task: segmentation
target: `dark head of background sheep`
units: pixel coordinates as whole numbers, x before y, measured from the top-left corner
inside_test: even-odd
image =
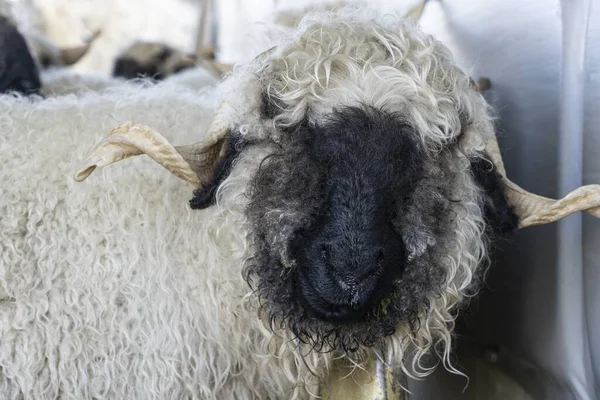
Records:
[[[222,268],[239,268],[261,301],[264,320],[275,330],[283,327],[290,337],[317,351],[340,350],[353,357],[375,349],[385,349],[387,361],[401,360],[408,346],[416,348],[414,369],[420,369],[419,358],[438,345],[447,360],[456,307],[474,287],[491,238],[516,228],[550,222],[582,209],[600,217],[599,185],[583,187],[559,202],[527,193],[507,179],[486,102],[443,45],[406,22],[387,23],[350,11],[305,16],[297,32],[284,38],[278,46],[237,69],[221,84],[222,104],[206,137],[195,145],[174,147],[150,127],[126,124],[114,129],[86,160],[75,180],[83,180],[97,167],[145,152],[176,175],[198,187],[191,201],[191,208],[213,210],[235,203],[241,225],[222,227],[245,232],[246,254],[235,255],[234,264]]]
[[[113,76],[131,79],[146,76],[157,80],[161,80],[172,74],[194,67],[196,63],[194,55],[187,55],[166,45],[157,43],[140,41],[134,43],[130,46],[120,55],[116,58],[113,70]]]
[[[7,16],[0,14],[0,93],[16,92],[27,95],[41,95],[42,85],[40,74],[40,69],[55,66],[68,66],[75,63],[86,54],[99,33],[95,34],[90,42],[78,47],[60,49],[41,36],[25,38],[13,20]]]
[[[31,54],[24,38],[13,23],[6,17],[0,15],[0,93],[5,93],[13,91],[25,94],[40,94],[41,84],[38,68]]]

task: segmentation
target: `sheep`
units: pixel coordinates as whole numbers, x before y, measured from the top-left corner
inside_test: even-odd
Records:
[[[66,46],[61,46],[51,37],[47,35],[45,28],[48,24],[38,7],[36,7],[33,0],[0,0],[0,14],[6,19],[16,26],[25,39],[38,69],[47,68],[53,66],[67,66],[72,65],[79,61],[89,50],[93,42],[98,37],[98,32],[91,33],[87,40],[69,41]],[[74,22],[70,21],[69,25],[71,30],[75,31]]]
[[[600,218],[600,186],[589,185],[558,201],[531,195],[507,179],[494,134],[490,110],[467,74],[455,65],[446,47],[408,22],[381,18],[364,11],[307,14],[296,31],[282,38],[277,47],[234,69],[222,83],[201,93],[164,82],[140,90],[128,85],[41,101],[1,98],[0,135],[0,216],[0,392],[4,397],[215,398],[304,398],[318,394],[331,364],[341,357],[360,367],[375,356],[413,376],[425,376],[426,356],[437,350],[448,368],[456,309],[476,288],[492,237],[515,229],[552,221],[582,209]],[[167,168],[159,171],[148,158],[124,161],[130,170],[99,168],[143,153]],[[123,121],[108,136],[101,140],[102,132]],[[171,142],[197,142],[188,146],[171,146]]]
[[[201,2],[185,0],[171,0],[158,3],[150,3],[144,0],[131,1],[109,0],[88,0],[84,1],[60,0],[11,0],[15,1],[30,1],[44,23],[43,33],[50,39],[66,47],[88,44],[95,32],[95,38],[88,52],[73,65],[73,69],[80,72],[92,72],[110,75],[116,58],[128,47],[137,40],[159,42],[185,52],[193,52],[198,20],[198,14]]]
[[[210,71],[217,76],[219,76],[230,70],[230,66],[219,63],[215,61],[213,52],[207,52],[202,49],[199,54],[187,54],[169,46],[158,42],[136,41],[119,55],[114,64],[112,74],[115,77],[130,79],[134,79],[142,76],[151,77],[157,80],[161,80],[167,77],[198,66]]]
[[[24,38],[13,23],[6,17],[0,15],[0,93],[5,93],[14,91],[26,94],[39,94],[41,89],[41,83],[38,69],[35,63]]]

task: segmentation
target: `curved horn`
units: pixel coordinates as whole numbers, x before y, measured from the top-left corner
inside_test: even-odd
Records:
[[[508,179],[495,134],[485,138],[485,151],[503,180],[506,198],[519,218],[519,228],[523,228],[555,222],[572,214],[579,211],[584,211],[600,219],[600,185],[589,185],[580,187],[574,190],[561,199],[557,200],[530,193]]]
[[[519,218],[519,228],[523,228],[550,223],[566,217],[578,211],[585,211],[600,219],[600,185],[591,185],[583,186],[571,192],[561,199],[557,200],[530,193],[508,179],[501,156],[496,136],[494,135],[487,139],[485,145],[487,154],[501,176],[503,180],[506,198]]]
[[[148,126],[128,123],[122,124],[110,131],[106,138],[95,147],[86,158],[73,177],[75,181],[82,182],[98,167],[103,167],[133,156],[144,154],[149,156],[173,174],[197,187],[201,187],[212,172],[211,166],[217,161],[222,152],[224,139],[230,127],[221,114],[217,113],[204,140],[195,144],[186,146],[173,146],[159,133]]]
[[[572,214],[579,211],[584,211],[599,219],[600,217],[600,185],[588,185],[580,187],[574,190],[561,199],[556,200],[533,194],[523,189],[504,177],[504,181],[505,193],[508,201],[514,208],[515,212],[519,217],[519,228],[523,228],[555,222]]]
[[[197,175],[190,166],[168,141],[161,135],[150,127],[143,125],[126,124],[122,124],[111,130],[107,137],[94,148],[73,178],[79,182],[84,180],[98,167],[102,167],[130,157],[145,154],[149,156],[178,177],[199,187],[199,180]]]
[[[59,58],[64,65],[72,65],[79,61],[89,50],[94,42],[98,37],[100,35],[100,31],[95,31],[92,37],[86,44],[79,46],[65,49],[61,49],[59,54]]]

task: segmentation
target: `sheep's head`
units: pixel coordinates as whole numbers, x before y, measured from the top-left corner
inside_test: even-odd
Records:
[[[196,65],[196,61],[192,55],[188,55],[164,44],[149,42],[138,41],[129,46],[124,52],[117,57],[113,69],[113,76],[131,79],[147,76],[157,80],[162,80],[168,76],[187,69],[192,68]]]
[[[428,161],[415,130],[400,114],[364,105],[337,109],[320,121],[302,123],[287,135],[283,135],[259,169],[250,187],[250,204],[247,210],[257,254],[250,262],[248,276],[271,313],[274,323],[285,321],[298,337],[318,347],[341,347],[350,351],[362,344],[371,345],[392,332],[399,322],[416,323],[419,311],[426,308],[427,298],[443,284],[445,274],[444,267],[438,263],[442,256],[435,245],[439,240],[441,249],[446,237],[452,233],[454,179],[438,164],[444,156]]]
[[[219,201],[218,187],[236,173],[236,162],[244,159],[244,167],[253,166],[244,194],[248,201],[244,214],[249,226],[252,254],[248,254],[245,275],[260,299],[273,325],[286,327],[300,340],[318,350],[342,349],[348,352],[382,343],[389,338],[402,350],[411,341],[424,351],[440,341],[448,349],[454,310],[476,280],[478,265],[484,260],[491,237],[516,228],[550,222],[578,210],[587,210],[600,217],[598,186],[581,188],[576,195],[557,202],[527,193],[506,178],[486,104],[468,76],[455,65],[444,46],[409,25],[399,24],[387,29],[370,20],[346,19],[329,14],[316,20],[306,19],[298,35],[289,37],[278,48],[234,72],[229,81],[244,88],[243,95],[236,90],[226,100],[206,138],[195,146],[173,147],[151,128],[124,126],[117,129],[91,155],[75,179],[82,180],[96,168],[132,155],[148,154],[182,178],[199,187],[190,203],[193,208],[206,208]]]

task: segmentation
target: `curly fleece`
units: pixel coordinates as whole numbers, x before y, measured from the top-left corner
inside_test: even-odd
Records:
[[[363,11],[307,15],[296,32],[284,36],[276,52],[239,67],[214,93],[193,91],[168,82],[141,88],[128,84],[43,100],[0,96],[0,398],[303,398],[315,393],[333,357],[341,354],[358,364],[372,353],[418,377],[427,373],[422,363],[430,351],[438,349],[448,369],[455,309],[472,290],[486,253],[488,212],[503,208],[501,195],[487,201],[481,187],[498,177],[483,170],[474,179],[471,162],[484,158],[484,139],[494,134],[485,100],[471,87],[468,75],[456,67],[446,49],[434,39],[396,19],[384,20]],[[277,292],[287,296],[285,278],[275,282],[274,274],[291,261],[289,246],[295,226],[308,222],[306,208],[315,198],[301,204],[280,189],[287,187],[303,199],[297,184],[313,185],[294,163],[308,166],[309,160],[290,158],[297,146],[292,134],[299,125],[318,126],[339,106],[354,107],[365,104],[403,118],[423,153],[423,170],[432,180],[415,188],[406,215],[413,220],[422,215],[424,224],[408,229],[398,220],[408,251],[414,253],[402,278],[410,282],[390,302],[389,314],[376,317],[377,334],[360,334],[352,344],[347,332],[339,331],[340,341],[328,342],[321,334],[337,327],[283,315],[293,308],[293,299],[275,300]],[[193,190],[145,158],[128,160],[94,175],[81,185],[70,178],[79,159],[113,126],[126,120],[151,125],[176,145],[200,141],[211,116],[208,111],[224,100],[232,127],[250,145],[241,151],[230,172],[215,192],[215,206],[195,212],[187,205]],[[438,222],[427,214],[436,198],[449,209],[448,216]],[[251,201],[256,194],[273,199],[261,208]],[[263,184],[269,175],[284,179],[279,187]],[[276,171],[278,165],[294,167],[289,176]],[[272,100],[271,112],[265,115],[264,97]]]
[[[294,396],[295,384],[296,368],[288,354],[263,326],[249,302],[250,289],[242,277],[240,262],[247,250],[240,218],[241,206],[233,194],[208,212],[191,211],[187,202],[193,189],[145,158],[125,161],[123,167],[107,168],[80,185],[71,178],[80,159],[116,124],[129,120],[153,126],[175,143],[188,143],[202,136],[212,116],[212,93],[186,89],[167,82],[144,88],[124,83],[101,91],[34,100],[6,96],[0,97],[0,257],[0,399],[41,398],[81,399],[86,398],[156,399],[209,398],[264,398],[266,392],[276,398]],[[249,178],[239,173],[239,182]]]

